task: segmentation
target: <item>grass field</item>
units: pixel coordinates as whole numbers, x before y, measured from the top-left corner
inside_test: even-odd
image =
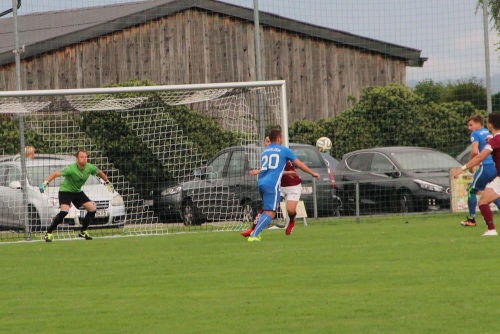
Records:
[[[285,236],[284,230],[265,230],[261,242],[249,243],[236,232],[214,232],[142,237],[97,238],[92,241],[26,242],[0,245],[2,289],[0,307],[0,332],[7,333],[358,333],[500,333],[500,294],[499,237],[480,237],[485,227],[463,228],[457,223],[464,217],[455,215],[362,218],[358,225],[353,220],[309,221],[308,228],[298,224],[291,236]]]

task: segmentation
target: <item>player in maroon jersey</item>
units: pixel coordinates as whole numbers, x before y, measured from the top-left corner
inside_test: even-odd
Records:
[[[487,185],[478,203],[481,213],[487,225],[488,230],[482,234],[485,236],[497,236],[498,234],[494,225],[492,212],[489,204],[500,198],[500,118],[500,113],[491,113],[488,117],[488,128],[493,136],[488,142],[483,150],[466,164],[462,166],[460,171],[456,172],[454,176],[456,178],[464,171],[479,165],[490,153],[492,157],[497,171],[497,177]]]
[[[287,207],[286,207],[289,219],[289,222],[286,229],[286,235],[290,235],[292,232],[294,227],[296,214],[297,214],[296,210],[298,202],[300,198],[302,188],[301,184],[302,180],[295,170],[292,163],[289,161],[287,161],[281,181],[281,190],[282,196],[286,198]]]

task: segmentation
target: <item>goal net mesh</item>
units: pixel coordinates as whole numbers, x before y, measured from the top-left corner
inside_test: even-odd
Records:
[[[89,161],[106,174],[114,186],[116,192],[110,193],[100,179],[91,176],[82,189],[96,206],[96,216],[89,230],[93,236],[166,234],[196,231],[227,231],[247,228],[261,205],[256,185],[257,177],[248,175],[250,169],[259,168],[259,157],[264,133],[271,127],[282,126],[280,86],[259,87],[164,90],[145,92],[130,90],[124,92],[69,95],[52,95],[50,90],[44,96],[0,97],[0,112],[5,117],[13,119],[22,116],[25,134],[24,143],[36,148],[35,160],[26,159],[27,185],[24,192],[27,199],[23,199],[22,178],[22,163],[19,155],[8,155],[1,157],[0,170],[3,174],[0,213],[1,239],[24,240],[29,229],[31,240],[42,239],[55,214],[59,212],[58,189],[63,177],[54,180],[42,195],[38,188],[51,172],[62,169],[74,161],[77,150],[86,150]],[[53,234],[55,239],[76,239],[86,210],[72,206],[64,221]]]

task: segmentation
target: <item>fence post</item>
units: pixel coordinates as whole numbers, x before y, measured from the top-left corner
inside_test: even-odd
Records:
[[[26,160],[25,149],[24,124],[24,117],[22,113],[19,113],[18,117],[19,123],[19,137],[20,139],[19,150],[21,161],[21,174],[22,176],[21,181],[23,197],[23,204],[21,216],[24,224],[24,232],[25,240],[30,241],[30,229],[27,211],[28,207],[27,182]],[[15,67],[16,87],[19,92],[22,88],[21,84],[20,53],[24,51],[21,50],[19,45],[18,22],[18,17],[17,13],[18,5],[20,5],[20,0],[12,0],[12,8],[14,28],[14,35],[15,39],[14,43],[15,47],[13,51],[15,55]]]
[[[360,223],[360,215],[359,198],[359,182],[356,182],[355,188],[356,212],[356,223]]]
[[[312,178],[312,182],[313,200],[313,215],[315,219],[318,218],[317,202],[316,185],[316,180],[313,176]]]

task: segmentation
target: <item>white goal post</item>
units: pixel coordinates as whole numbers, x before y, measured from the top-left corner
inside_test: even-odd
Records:
[[[0,116],[23,128],[17,141],[35,147],[36,153],[34,161],[17,156],[19,147],[0,158],[0,240],[42,240],[44,232],[58,210],[57,192],[58,182],[50,186],[48,194],[39,194],[38,185],[51,171],[59,169],[74,161],[73,155],[80,149],[87,151],[90,162],[106,173],[115,186],[115,194],[107,194],[97,178],[88,181],[83,190],[96,205],[98,212],[90,231],[96,236],[159,234],[207,230],[236,230],[246,228],[260,203],[255,194],[257,178],[249,176],[248,169],[259,167],[255,152],[260,152],[263,137],[269,127],[280,126],[283,132],[283,142],[288,145],[288,122],[285,80],[210,84],[120,87],[81,89],[10,91],[0,92]],[[71,239],[76,237],[84,211],[73,207],[54,235],[56,239]]]

